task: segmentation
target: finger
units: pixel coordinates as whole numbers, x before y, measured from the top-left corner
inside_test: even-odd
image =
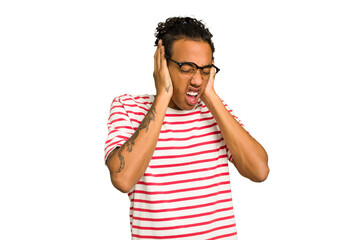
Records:
[[[210,71],[210,79],[215,79],[216,71],[215,67],[212,67]],[[214,64],[214,59],[212,62],[213,66]]]
[[[161,68],[162,52],[162,48],[163,48],[162,44],[162,40],[160,38],[158,46],[157,65],[159,70]]]
[[[157,58],[159,46],[159,44],[158,42],[156,50],[154,54],[154,71],[158,70],[157,69]]]
[[[161,55],[160,59],[161,59],[160,63],[162,68],[167,68],[167,61],[165,57],[165,48],[163,45],[161,48]]]
[[[159,70],[160,66],[160,54],[161,56],[160,52],[162,44],[162,40],[159,40],[158,42],[157,49],[156,49],[154,61],[155,67],[154,69]]]
[[[158,51],[159,51],[159,48],[160,40],[159,40],[157,45],[156,48],[154,55],[154,59],[156,59]]]

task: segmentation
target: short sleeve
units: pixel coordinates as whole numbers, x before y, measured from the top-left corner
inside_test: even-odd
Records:
[[[243,123],[242,122],[230,107],[223,101],[223,103],[225,107],[228,111],[235,119],[242,127],[246,130]],[[232,162],[232,155],[229,149],[226,146],[227,156],[230,162]]]
[[[110,110],[110,115],[108,119],[107,128],[108,126],[108,132],[107,139],[105,143],[105,157],[104,155],[105,164],[109,155],[115,148],[123,145],[134,133],[134,129],[131,123],[130,118],[127,113],[126,109],[121,101],[120,97],[118,97],[113,100]]]

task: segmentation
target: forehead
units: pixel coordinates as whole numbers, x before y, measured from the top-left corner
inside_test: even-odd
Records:
[[[179,39],[181,40],[177,40],[173,43],[172,50],[172,59],[173,59],[179,62],[193,62],[200,66],[211,64],[212,60],[212,53],[211,48],[208,42],[200,40],[199,41],[186,39]]]

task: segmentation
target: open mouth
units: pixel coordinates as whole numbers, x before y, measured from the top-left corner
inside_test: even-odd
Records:
[[[188,104],[191,105],[195,105],[197,103],[200,93],[199,95],[199,91],[195,91],[189,90],[186,94],[186,99]]]

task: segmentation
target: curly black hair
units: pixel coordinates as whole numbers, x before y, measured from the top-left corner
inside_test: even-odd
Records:
[[[156,47],[160,39],[162,39],[165,50],[165,57],[170,58],[172,54],[172,46],[174,41],[180,39],[187,38],[193,40],[202,40],[208,42],[211,48],[213,54],[215,51],[214,45],[211,39],[213,36],[208,29],[200,19],[200,21],[194,18],[188,17],[173,17],[168,19],[164,22],[158,23],[155,34],[156,39],[155,44]]]

